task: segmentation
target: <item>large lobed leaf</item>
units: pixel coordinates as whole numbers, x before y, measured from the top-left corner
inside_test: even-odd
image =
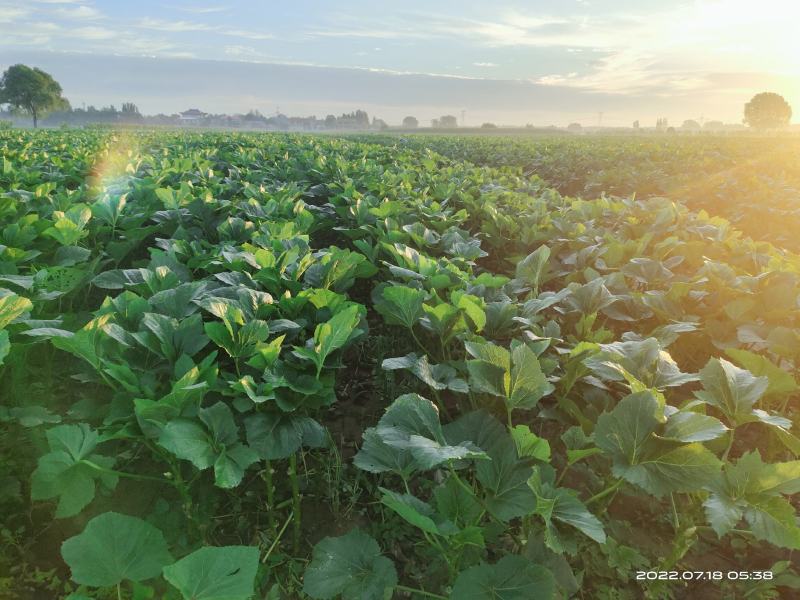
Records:
[[[81,534],[68,539],[62,545],[60,553],[71,570],[72,580],[80,584],[95,587],[113,586],[125,580],[137,582],[159,576],[163,567],[173,562],[162,533],[158,529],[141,519],[113,512],[108,512],[91,519]]]
[[[327,537],[314,546],[311,562],[305,571],[303,589],[304,593],[313,598],[323,600],[339,596],[344,600],[383,600],[397,584],[397,576],[395,568],[391,560],[381,555],[381,551],[377,543],[372,537],[358,529],[354,529],[341,537]]]

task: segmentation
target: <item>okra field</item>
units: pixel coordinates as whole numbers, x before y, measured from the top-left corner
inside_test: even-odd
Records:
[[[798,597],[800,471],[797,400],[800,395],[800,143],[793,137],[655,136],[621,140],[596,137],[343,136],[98,129],[26,131],[0,132],[0,598],[131,600],[342,599],[346,600],[757,599]]]

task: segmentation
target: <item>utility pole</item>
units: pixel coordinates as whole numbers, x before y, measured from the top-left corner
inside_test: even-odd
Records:
[[[466,111],[467,110],[463,109],[461,111],[461,126],[464,127],[465,125],[465,115]]]

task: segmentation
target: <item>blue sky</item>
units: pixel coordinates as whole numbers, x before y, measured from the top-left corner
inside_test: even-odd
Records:
[[[604,124],[628,124],[634,117],[646,122],[665,115],[674,122],[702,116],[738,122],[743,103],[754,93],[768,89],[782,93],[800,107],[800,42],[794,30],[800,10],[787,0],[701,0],[679,1],[628,0],[494,1],[406,0],[402,2],[350,1],[238,1],[175,2],[80,0],[0,0],[0,68],[21,60],[51,69],[73,104],[135,102],[146,112],[172,112],[186,108],[186,102],[210,111],[274,110],[276,106],[291,114],[339,112],[363,106],[393,122],[412,112],[426,120],[444,112],[466,111],[468,122],[563,124],[575,120],[591,124],[603,113]]]

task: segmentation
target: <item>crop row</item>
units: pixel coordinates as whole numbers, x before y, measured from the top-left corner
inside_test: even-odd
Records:
[[[694,210],[725,218],[746,235],[800,253],[797,236],[793,234],[800,223],[800,142],[793,136],[776,137],[718,136],[604,136],[567,137],[493,136],[466,137],[416,135],[382,135],[364,139],[421,151],[430,150],[451,158],[538,176],[565,195],[593,198],[603,195],[644,198],[666,196],[685,204]]]
[[[637,598],[636,570],[770,570],[771,579],[742,582],[646,581],[649,597],[724,596],[735,588],[764,598],[797,584],[787,558],[800,542],[793,495],[800,491],[800,440],[793,435],[798,390],[800,262],[768,244],[745,241],[728,223],[665,199],[565,198],[540,180],[414,150],[327,138],[218,134],[58,132],[0,133],[0,254],[3,456],[11,467],[0,498],[8,506],[1,563],[10,590],[51,588],[76,600],[93,595],[178,598],[324,598]]]

